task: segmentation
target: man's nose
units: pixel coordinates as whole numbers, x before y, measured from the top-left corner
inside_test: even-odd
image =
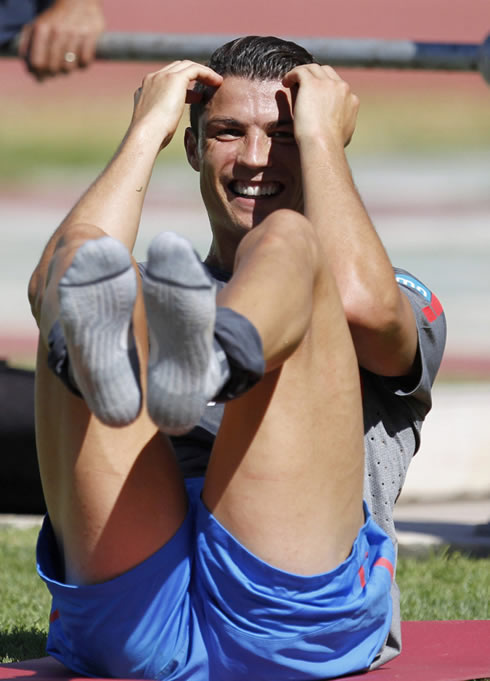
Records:
[[[266,135],[252,134],[254,135],[247,135],[242,138],[242,143],[239,155],[237,160],[242,164],[251,167],[265,167],[269,165],[271,148],[270,138]]]

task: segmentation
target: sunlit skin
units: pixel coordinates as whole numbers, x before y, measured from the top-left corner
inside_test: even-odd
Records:
[[[290,89],[284,87],[280,81],[260,81],[226,76],[213,96],[200,120],[199,137],[197,143],[191,131],[186,131],[186,147],[189,160],[193,168],[200,172],[201,193],[208,213],[214,236],[210,255],[206,261],[231,272],[233,264],[233,255],[241,238],[268,215],[279,208],[287,208],[303,212],[303,193],[299,153],[294,134]]]

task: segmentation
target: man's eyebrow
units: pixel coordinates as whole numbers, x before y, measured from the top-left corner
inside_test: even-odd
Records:
[[[214,125],[221,125],[229,127],[241,127],[242,123],[236,119],[232,117],[223,117],[217,116],[211,118],[206,121],[206,127]]]
[[[244,124],[236,118],[223,116],[216,116],[206,120],[206,129],[215,125],[234,128],[241,128]],[[290,127],[294,125],[292,117],[284,119],[272,120],[265,125],[265,129],[268,131],[282,127]]]

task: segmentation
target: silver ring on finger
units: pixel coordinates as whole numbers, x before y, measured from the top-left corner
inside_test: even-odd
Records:
[[[64,55],[64,61],[68,63],[72,63],[76,61],[77,57],[76,53],[72,51],[66,51]]]

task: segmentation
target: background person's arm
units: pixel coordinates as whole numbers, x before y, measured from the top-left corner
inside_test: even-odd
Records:
[[[294,106],[294,127],[301,158],[305,204],[305,214],[317,228],[336,279],[355,346],[360,365],[372,372],[387,376],[407,375],[412,370],[417,350],[417,334],[413,312],[407,299],[398,288],[391,263],[366,211],[354,184],[344,149],[354,132],[359,104],[359,100],[331,67],[312,64],[296,68],[285,77],[284,84],[297,89]]]
[[[46,78],[69,73],[75,69],[87,67],[94,60],[97,39],[104,30],[104,18],[101,0],[55,0],[51,6],[42,12],[31,22],[22,28],[19,45],[19,56],[25,60],[28,69],[38,81],[42,81]]]

